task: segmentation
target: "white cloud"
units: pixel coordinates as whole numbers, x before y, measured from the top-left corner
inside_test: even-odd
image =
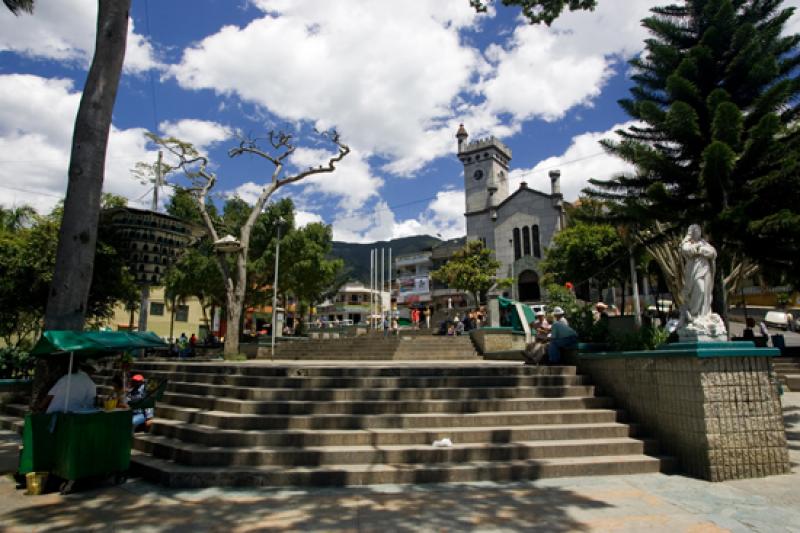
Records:
[[[318,214],[302,210],[296,210],[295,213],[295,227],[300,228],[307,226],[308,224],[315,223],[324,222],[323,218]]]
[[[232,137],[234,133],[230,127],[211,121],[195,119],[183,119],[173,122],[165,121],[159,124],[159,129],[166,135],[174,137],[183,141],[189,142],[200,152],[204,152],[214,145]]]
[[[240,198],[250,205],[254,205],[257,201],[263,189],[263,185],[260,185],[254,182],[245,182],[234,189],[223,194],[223,196],[228,197],[238,196]]]
[[[36,1],[33,15],[23,13],[15,17],[8,9],[0,9],[0,51],[11,51],[38,58],[75,62],[85,66],[89,64],[94,51],[98,2],[89,0]],[[152,44],[141,35],[135,33],[133,21],[129,19],[128,36],[124,68],[128,72],[136,73],[163,66],[156,60]]]
[[[448,239],[463,236],[465,232],[464,207],[464,192],[459,190],[447,190],[439,193],[417,217],[397,221],[395,214],[386,202],[382,200],[378,202],[370,209],[345,212],[337,216],[333,222],[334,239],[349,242],[372,242],[416,235],[430,235]]]
[[[337,163],[335,172],[309,176],[296,184],[302,186],[305,194],[320,194],[324,196],[338,198],[338,207],[348,210],[357,210],[366,204],[372,197],[376,196],[384,181],[380,178],[375,176],[371,173],[369,165],[358,151],[352,151],[341,162]],[[298,148],[292,155],[290,159],[292,164],[299,169],[304,169],[326,164],[333,153],[322,149]]]
[[[530,187],[549,194],[551,190],[549,171],[557,169],[561,170],[561,189],[566,201],[573,201],[577,199],[582,189],[586,187],[590,178],[607,179],[620,173],[633,171],[633,167],[618,158],[605,153],[599,141],[605,139],[618,140],[615,130],[627,128],[635,123],[633,122],[616,125],[604,132],[588,132],[574,137],[570,145],[564,153],[559,156],[554,156],[541,161],[532,168],[512,170],[509,175],[509,187],[512,192],[517,189],[522,181],[526,181]]]
[[[30,75],[0,75],[0,99],[4,104],[0,109],[0,199],[2,205],[29,203],[42,212],[52,208],[65,193],[73,124],[80,97],[70,80],[51,79]],[[130,170],[137,161],[151,161],[155,159],[155,152],[147,150],[143,128],[120,130],[112,126],[106,160],[104,191],[122,195],[134,201],[147,193],[148,187],[140,184],[130,176]],[[137,205],[147,205],[147,199],[143,198]]]
[[[787,8],[790,7],[794,7],[795,11],[793,15],[787,23],[784,33],[788,35],[795,34],[800,34],[800,0],[786,0],[783,7]]]
[[[208,88],[222,94],[234,93],[245,100],[262,105],[279,116],[292,121],[310,120],[323,129],[334,125],[340,129],[346,141],[366,154],[386,154],[394,158],[414,155],[414,161],[391,170],[409,172],[418,169],[425,161],[451,151],[440,142],[433,151],[425,148],[428,133],[440,131],[453,136],[448,120],[454,116],[452,106],[458,94],[469,87],[470,78],[481,58],[477,51],[461,43],[459,29],[471,24],[477,18],[466,1],[444,3],[436,1],[406,3],[382,0],[350,0],[323,2],[310,0],[264,1],[256,2],[268,15],[242,28],[227,26],[184,51],[182,62],[171,69],[181,86],[195,89]]]
[[[486,49],[486,57],[495,68],[482,84],[481,89],[486,97],[488,110],[494,114],[509,113],[518,121],[538,117],[550,121],[559,119],[572,107],[589,104],[599,95],[620,56],[627,58],[639,52],[648,33],[641,27],[640,20],[648,15],[651,7],[661,4],[661,0],[603,0],[592,13],[576,12],[566,13],[549,28],[543,25],[519,24],[506,46],[492,45]]]
[[[529,25],[523,20],[511,34],[493,36],[504,45],[491,45],[483,56],[467,36],[482,20],[466,2],[419,1],[405,4],[387,0],[343,0],[331,3],[312,0],[253,0],[266,15],[243,27],[227,26],[184,51],[181,62],[169,69],[183,88],[211,90],[263,106],[281,118],[293,121],[309,120],[319,128],[338,127],[349,144],[366,158],[375,154],[389,157],[383,170],[398,175],[413,174],[430,161],[452,153],[457,124],[464,121],[473,133],[506,136],[519,132],[522,121],[533,118],[556,119],[575,106],[589,105],[599,93],[622,55],[627,58],[640,50],[646,33],[638,23],[659,0],[603,0],[594,13],[567,13],[551,27]]]

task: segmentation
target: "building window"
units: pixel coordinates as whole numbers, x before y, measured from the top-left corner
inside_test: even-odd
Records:
[[[188,322],[189,312],[189,307],[186,305],[177,305],[175,308],[175,322]]]
[[[514,228],[513,233],[513,237],[514,259],[516,260],[520,259],[521,255],[520,236],[520,232],[519,228]]]
[[[533,248],[533,255],[537,258],[541,258],[541,248],[540,239],[539,226],[534,224],[531,228],[532,232]]]
[[[526,226],[522,228],[523,244],[523,255],[527,256],[531,256],[531,244],[529,228]]]
[[[164,303],[151,302],[150,307],[150,314],[154,316],[163,316],[164,314],[164,310],[165,306]]]

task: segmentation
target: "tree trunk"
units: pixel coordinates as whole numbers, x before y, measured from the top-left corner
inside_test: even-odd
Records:
[[[106,151],[114,104],[125,53],[129,9],[131,0],[100,0],[99,5],[95,54],[86,82],[75,122],[68,176],[68,184],[59,236],[54,273],[49,295],[45,320],[45,329],[82,330],[92,277],[105,164]]]
[[[226,316],[226,329],[224,347],[224,356],[234,356],[239,354],[239,341],[241,333],[240,329],[242,312],[243,307],[242,302],[236,303],[235,301],[231,301],[228,306],[228,312]]]
[[[224,346],[224,356],[235,356],[239,354],[239,343],[246,288],[246,260],[248,255],[250,234],[253,224],[249,220],[241,229],[240,236],[241,248],[237,255],[236,270],[236,279],[232,281],[232,290],[226,290],[229,310],[227,318],[227,328]]]
[[[45,314],[45,330],[83,330],[87,303],[92,278],[107,145],[113,109],[124,59],[128,26],[128,16],[131,0],[99,0],[95,52],[82,95],[74,127],[67,188],[56,256],[55,267]],[[33,389],[33,401],[38,400],[58,376],[51,367],[49,358],[37,361],[36,377]]]

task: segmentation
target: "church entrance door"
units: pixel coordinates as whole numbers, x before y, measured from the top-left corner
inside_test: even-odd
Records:
[[[521,272],[518,278],[519,300],[525,302],[537,302],[541,300],[541,292],[539,282],[539,277],[537,273],[531,270],[526,270]]]

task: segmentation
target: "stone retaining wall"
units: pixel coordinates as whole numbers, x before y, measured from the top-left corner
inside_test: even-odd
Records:
[[[520,332],[515,332],[510,328],[499,328],[481,328],[470,332],[470,335],[479,353],[485,355],[496,353],[504,353],[514,351],[522,352],[525,348],[525,334]]]
[[[582,354],[579,359],[579,370],[590,375],[602,393],[612,397],[650,435],[657,438],[664,452],[675,456],[684,472],[696,477],[712,481],[759,477],[790,472],[790,468],[780,400],[771,375],[771,358],[751,351],[752,343],[726,343],[725,348],[706,348],[683,350],[687,346],[651,352],[591,354]],[[741,355],[732,355],[735,350],[742,351]]]

